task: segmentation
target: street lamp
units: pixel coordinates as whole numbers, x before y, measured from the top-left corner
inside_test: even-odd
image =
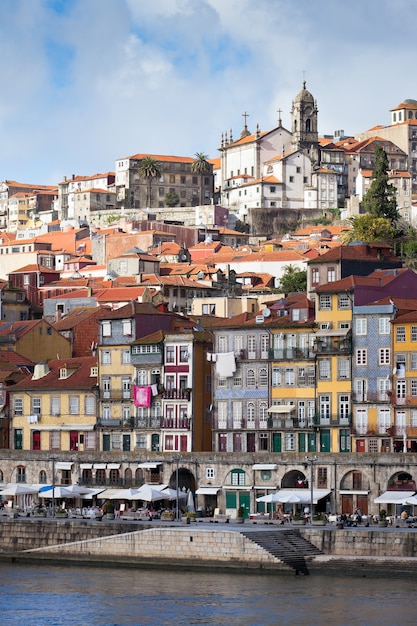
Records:
[[[176,463],[176,520],[180,519],[179,518],[179,463],[182,458],[182,456],[180,455],[174,459]]]
[[[55,512],[55,497],[54,493],[55,487],[55,463],[56,459],[55,457],[51,457],[52,465],[52,516],[54,516]]]
[[[310,464],[310,500],[311,498],[310,514],[311,518],[310,521],[312,524],[313,518],[313,498],[314,494],[313,485],[314,474],[313,469],[314,464],[317,460],[317,456],[315,455],[316,456],[312,457],[305,456],[305,461]]]

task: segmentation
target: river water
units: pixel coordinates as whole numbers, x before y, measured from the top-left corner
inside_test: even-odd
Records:
[[[339,578],[313,575],[308,577],[298,576],[180,572],[134,569],[46,566],[19,564],[0,564],[0,626],[123,626],[141,624],[147,625],[262,626],[302,624],[321,625],[393,625],[401,623],[415,624],[415,581],[406,579]]]

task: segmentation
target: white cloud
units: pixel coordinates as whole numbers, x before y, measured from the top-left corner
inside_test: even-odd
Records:
[[[115,158],[139,152],[191,155],[200,150],[215,158],[222,132],[232,128],[236,138],[243,125],[242,112],[249,112],[248,125],[253,132],[258,122],[262,130],[274,127],[280,107],[284,124],[289,127],[291,103],[306,78],[308,87],[318,101],[320,133],[329,133],[340,127],[350,134],[390,120],[388,110],[407,97],[415,97],[409,76],[416,63],[417,51],[413,43],[413,23],[407,17],[417,5],[417,0],[372,0],[341,3],[330,0],[197,0],[89,0],[73,0],[65,5],[65,11],[53,10],[53,2],[16,0],[12,3],[0,3],[0,57],[2,61],[2,89],[0,93],[0,179],[13,178],[24,182],[55,183],[71,173],[86,174],[113,169]]]

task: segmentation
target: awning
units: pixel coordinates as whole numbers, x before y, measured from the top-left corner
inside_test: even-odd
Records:
[[[201,487],[196,490],[196,495],[217,495],[217,494],[220,489],[220,487]]]
[[[381,504],[401,504],[408,498],[414,495],[415,491],[387,491],[374,499],[374,503]]]
[[[94,430],[95,426],[92,424],[88,425],[82,424],[65,424],[57,425],[51,426],[53,425],[48,425],[30,424],[30,430],[43,431],[57,431],[66,432],[70,431],[89,432]]]
[[[107,469],[112,470],[120,469],[120,463],[111,463],[107,464]]]
[[[80,468],[81,470],[86,469],[91,469],[93,468],[93,464],[91,463],[80,463]]]
[[[296,406],[294,405],[273,405],[267,409],[267,412],[272,413],[282,413],[287,414],[295,410]]]
[[[340,495],[363,495],[365,496],[369,494],[369,491],[365,490],[357,490],[351,489],[353,490],[341,490],[339,491]]]
[[[104,463],[97,463],[93,465],[93,468],[96,470],[101,470],[106,469],[106,464]]]
[[[279,500],[284,502],[290,499],[295,496],[299,499],[300,504],[311,504],[311,489],[280,489],[277,494]],[[317,504],[318,501],[328,496],[331,492],[331,490],[323,489],[313,489],[313,504]]]
[[[316,337],[320,337],[337,336],[341,337],[342,336],[346,336],[350,331],[350,329],[319,329],[315,334]]]
[[[137,466],[140,468],[145,469],[157,469],[163,463],[159,462],[147,462],[143,463],[141,463]]]
[[[109,499],[114,497],[116,493],[120,492],[121,488],[120,487],[118,488],[112,488],[104,489],[102,492],[97,495],[98,499]]]
[[[254,464],[253,467],[254,470],[274,470],[277,468],[277,464],[272,464],[274,463],[269,464],[265,463],[266,464],[257,463],[259,464]]]
[[[74,462],[56,462],[55,465],[55,469],[60,470],[71,470],[73,463]]]

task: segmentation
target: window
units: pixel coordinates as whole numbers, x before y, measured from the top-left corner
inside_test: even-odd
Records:
[[[347,359],[338,359],[338,378],[341,379],[349,379],[350,377],[350,373],[349,360]]]
[[[355,326],[356,328],[356,335],[366,335],[367,333],[367,319],[365,318],[358,318],[357,317]]]
[[[173,346],[167,346],[166,349],[166,363],[171,363],[171,364],[175,362],[175,350]]]
[[[378,400],[381,401],[386,401],[390,398],[387,392],[391,389],[391,383],[390,379],[385,377],[386,378],[380,378],[377,380],[378,394]]]
[[[294,386],[295,382],[295,372],[294,368],[285,368],[285,383],[283,383],[287,386]]]
[[[259,372],[259,386],[265,387],[268,386],[268,370],[265,368],[261,368]]]
[[[391,410],[388,408],[379,407],[378,412],[378,432],[381,434],[386,434],[387,430],[391,425]]]
[[[35,415],[40,415],[41,413],[41,398],[32,398],[32,414]]]
[[[413,342],[417,342],[417,326],[411,326],[411,341]]]
[[[130,364],[131,362],[131,357],[130,350],[128,349],[123,349],[121,353],[121,360],[122,364]]]
[[[228,344],[227,337],[225,336],[219,336],[218,339],[218,351],[222,353],[228,351]]]
[[[332,308],[331,301],[331,297],[332,296],[323,294],[319,296],[319,306],[320,310],[331,310]]]
[[[318,284],[319,282],[319,269],[317,268],[312,268],[312,284]]]
[[[231,475],[231,485],[238,486],[242,486],[246,485],[246,475],[244,471],[239,469],[237,470],[232,470]]]
[[[202,314],[205,315],[215,315],[215,313],[216,309],[215,304],[203,304],[202,307]]]
[[[246,410],[247,423],[247,427],[250,428],[254,428],[255,426],[255,406],[253,402],[248,402]],[[234,405],[241,404],[239,403],[234,403]]]
[[[285,433],[285,450],[288,451],[295,451],[295,434],[293,433]]]
[[[380,318],[379,321],[379,334],[383,335],[387,335],[390,334],[390,319],[388,318]]]
[[[331,366],[330,359],[320,359],[319,362],[319,378],[322,380],[330,380],[331,378]]]
[[[16,482],[19,483],[26,483],[26,468],[23,466],[18,466],[16,470]]]
[[[336,272],[335,267],[328,267],[327,270],[327,281],[330,282],[335,282],[336,278]]]
[[[85,396],[85,414],[88,415],[94,415],[95,413],[95,397],[92,395],[89,395]]]
[[[253,369],[249,369],[247,370],[246,381],[246,385],[249,387],[254,387],[256,383],[255,377],[255,373]]]
[[[274,387],[283,385],[282,384],[282,375],[281,368],[277,368],[275,366],[272,370],[272,386]]]
[[[294,176],[289,176],[289,182],[292,183],[294,182]]]
[[[405,326],[397,326],[396,329],[396,341],[399,342],[404,342],[406,341],[406,337]]]
[[[379,351],[379,365],[389,365],[390,363],[390,348],[380,348]]]
[[[410,384],[410,388],[411,396],[416,397],[417,395],[417,379],[411,379]]]
[[[350,400],[349,395],[343,395],[339,396],[339,418],[345,420],[349,418],[350,410]]]
[[[61,446],[61,435],[60,431],[51,431],[50,434],[50,449],[53,450],[60,450]]]
[[[17,415],[23,415],[23,398],[21,397],[15,397],[14,400],[14,414]]]
[[[321,395],[319,399],[319,406],[320,420],[329,420],[330,418],[330,409],[331,403],[330,396],[328,395]]]
[[[326,488],[327,486],[327,479],[328,481],[327,475],[328,477],[327,468],[325,467],[318,467],[318,488]]]
[[[188,356],[189,358],[187,346],[180,346],[180,361],[181,363],[185,363],[188,362]]]
[[[357,434],[366,434],[368,427],[368,417],[367,408],[357,407],[355,413],[355,426]]]
[[[262,451],[268,451],[269,447],[269,437],[268,433],[260,433],[259,436],[259,450]]]
[[[367,349],[363,348],[360,348],[356,349],[356,365],[367,365]]]
[[[241,387],[242,385],[242,373],[240,369],[238,369],[234,372],[233,377],[233,387]]]
[[[102,333],[103,337],[111,337],[111,322],[109,321],[103,321],[102,324]]]
[[[132,321],[129,319],[122,321],[122,331],[124,336],[131,336],[132,334]]]
[[[213,467],[206,467],[206,478],[207,480],[211,480],[215,478],[215,468]]]
[[[410,366],[412,370],[416,370],[417,368],[417,352],[413,352],[415,353],[410,353]]]
[[[110,350],[103,350],[101,353],[102,360],[102,364],[111,364],[111,354]]]
[[[404,380],[397,380],[396,385],[396,391],[397,401],[402,400],[406,398],[406,381]]]
[[[60,397],[51,397],[50,407],[50,411],[52,416],[59,416],[61,412],[61,408]]]
[[[338,308],[341,309],[350,309],[351,307],[351,302],[349,296],[346,294],[339,294],[338,299]]]
[[[69,396],[69,413],[72,415],[78,415],[79,413],[79,396]]]

